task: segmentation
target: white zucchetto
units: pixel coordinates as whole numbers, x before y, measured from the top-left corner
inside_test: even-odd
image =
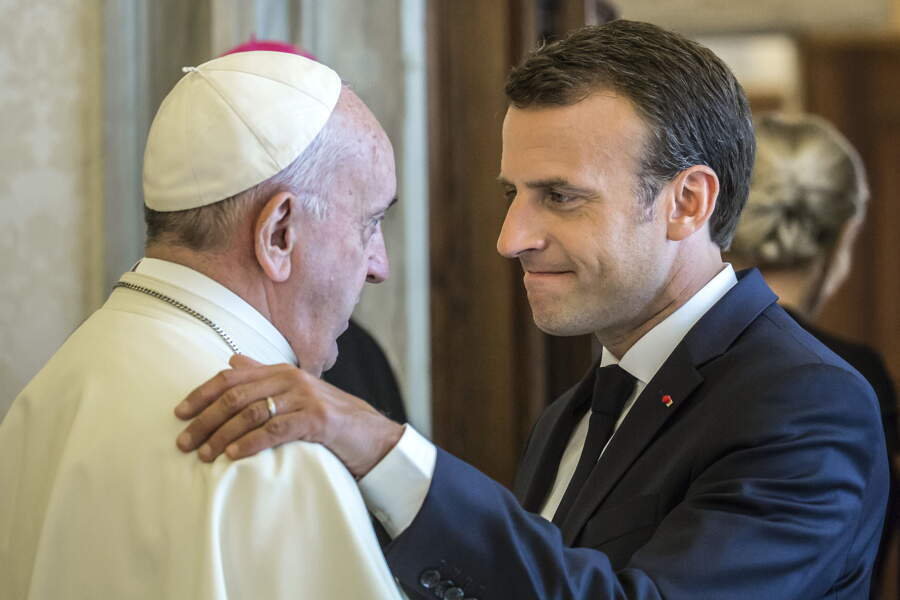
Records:
[[[278,52],[254,51],[227,55],[207,62],[197,67],[185,67],[185,74],[163,101],[151,125],[144,157],[143,184],[145,205],[151,209],[162,212],[191,209],[221,201],[264,181],[284,169],[305,150],[325,125],[336,105],[342,86],[340,78],[332,69],[301,56]]]

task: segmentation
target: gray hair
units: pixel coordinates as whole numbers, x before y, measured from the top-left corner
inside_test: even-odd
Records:
[[[860,156],[844,136],[825,120],[809,114],[794,116],[771,113],[760,117],[756,123],[757,145],[757,161],[752,177],[748,201],[736,231],[732,249],[734,255],[762,266],[801,266],[832,251],[845,224],[852,218],[862,218],[869,195],[864,167]]]
[[[183,246],[196,251],[213,251],[222,249],[238,227],[254,209],[258,209],[265,200],[282,191],[289,191],[296,194],[303,208],[320,220],[325,218],[329,211],[328,198],[330,175],[337,167],[349,144],[338,123],[340,116],[335,112],[306,149],[285,168],[268,179],[235,195],[209,205],[181,211],[161,212],[144,207],[147,236],[147,245],[165,243]]]

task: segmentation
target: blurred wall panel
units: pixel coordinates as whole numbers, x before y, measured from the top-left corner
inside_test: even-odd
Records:
[[[867,168],[872,193],[864,228],[858,238],[851,276],[829,304],[820,320],[821,325],[847,337],[865,342],[880,350],[896,382],[900,380],[900,311],[896,300],[900,297],[900,236],[896,233],[900,222],[900,105],[900,35],[882,35],[859,37],[808,36],[800,43],[804,68],[807,109],[832,121],[860,151]]]
[[[302,0],[214,0],[209,6],[211,21],[211,50],[214,55],[218,55],[239,44],[246,42],[252,37],[259,39],[275,39],[295,44],[299,43],[302,5]]]
[[[103,296],[102,191],[102,12],[99,2],[74,0],[36,2],[29,0],[0,0],[0,129],[3,143],[0,147],[0,189],[5,207],[0,213],[0,386],[0,420],[5,414],[10,402],[85,316],[100,303]]]
[[[794,111],[802,110],[803,97],[801,92],[802,78],[800,72],[799,53],[795,36],[781,33],[738,34],[697,36],[696,40],[711,50],[728,65],[743,87],[751,104],[751,108],[755,114],[769,110]]]
[[[618,0],[624,18],[653,22],[664,27],[687,33],[768,31],[831,29],[842,31],[881,28],[894,14],[896,0],[857,0],[851,3],[844,0],[756,0],[752,2],[737,2],[716,0]]]
[[[177,0],[157,0],[153,2],[138,0],[112,0],[102,3],[103,9],[103,65],[104,219],[104,298],[124,271],[143,255],[144,239],[142,176],[144,146],[152,119],[163,98],[183,75],[182,66],[201,64],[212,57],[211,0],[184,2]]]
[[[430,207],[432,315],[433,429],[437,443],[500,481],[509,484],[529,429],[544,404],[543,338],[533,324],[523,292],[519,265],[496,254],[496,241],[507,207],[497,183],[501,145],[501,126],[506,107],[503,85],[509,69],[536,40],[533,2],[522,0],[435,0],[429,3],[429,116],[431,203]]]

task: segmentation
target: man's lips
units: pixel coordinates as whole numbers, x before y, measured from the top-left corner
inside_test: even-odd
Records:
[[[525,282],[553,281],[568,276],[574,275],[574,271],[562,270],[525,270],[524,277]]]
[[[574,271],[571,265],[566,265],[562,264],[558,265],[547,264],[543,265],[534,264],[529,262],[521,261],[521,267],[526,274],[543,275],[551,275],[573,273]]]

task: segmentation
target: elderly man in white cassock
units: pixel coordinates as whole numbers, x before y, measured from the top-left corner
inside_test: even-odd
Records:
[[[225,379],[229,360],[237,353],[266,364],[292,363],[317,376],[336,360],[335,338],[343,331],[366,281],[378,283],[389,274],[380,222],[395,198],[396,184],[391,144],[374,117],[331,69],[299,56],[270,52],[232,54],[189,69],[161,105],[150,131],[143,168],[148,235],[146,256],[120,279],[105,305],[80,326],[15,400],[0,429],[0,597],[12,599],[226,599],[387,599],[401,596],[388,570],[354,479],[336,457],[319,444],[287,444],[247,461],[202,463],[178,451],[172,441],[181,427],[171,408],[192,389],[221,370]],[[256,403],[252,419],[279,428],[277,395]],[[356,427],[379,427],[380,420],[361,418]]]

